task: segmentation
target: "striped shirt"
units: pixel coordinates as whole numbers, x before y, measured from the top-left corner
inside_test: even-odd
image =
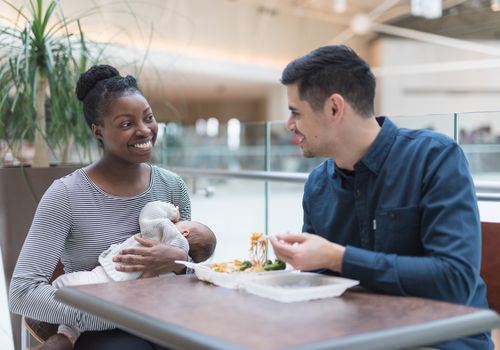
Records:
[[[66,273],[85,270],[91,270],[97,266],[99,254],[113,244],[121,243],[134,234],[139,232],[139,213],[146,203],[157,200],[169,202],[179,207],[181,220],[190,220],[191,216],[190,198],[185,183],[178,175],[153,165],[148,189],[139,195],[123,197],[111,195],[100,189],[88,176],[83,169],[79,169],[65,177],[55,180],[43,196],[38,206],[30,229],[19,256],[10,286],[9,297],[11,311],[32,318],[50,323],[71,325],[83,331],[90,330],[102,330],[114,327],[101,319],[60,303],[54,299],[55,288],[48,283],[59,259],[64,263]]]

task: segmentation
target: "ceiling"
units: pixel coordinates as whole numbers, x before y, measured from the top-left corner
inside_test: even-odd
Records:
[[[459,2],[443,10],[443,14],[440,18],[432,20],[407,15],[393,22],[394,25],[425,32],[428,32],[449,37],[471,40],[500,40],[500,12],[495,12],[491,10],[491,0],[469,0]]]
[[[279,85],[279,75],[287,62],[319,46],[334,43],[346,43],[368,58],[368,42],[381,35],[391,35],[447,45],[467,46],[465,40],[499,39],[500,31],[500,12],[490,11],[490,0],[442,0],[443,13],[440,18],[432,19],[410,16],[410,0],[346,0],[345,12],[336,12],[333,0],[95,0],[91,1],[61,0],[61,7],[67,17],[81,19],[83,29],[88,39],[99,42],[115,43],[106,50],[125,71],[136,72],[141,71],[141,82],[150,92],[173,100],[194,98],[201,99],[232,97],[258,98]],[[9,17],[9,10],[4,3],[0,3],[0,13]],[[425,32],[436,34],[430,38]],[[23,0],[13,0],[20,5]]]

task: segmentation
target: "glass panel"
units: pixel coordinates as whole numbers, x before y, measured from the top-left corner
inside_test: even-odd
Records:
[[[187,186],[191,190],[192,212],[192,219],[204,223],[213,230],[217,238],[217,248],[211,260],[216,262],[238,259],[245,259],[249,258],[250,237],[253,232],[265,232],[265,199],[264,192],[265,182],[256,180],[201,178],[185,178]]]
[[[303,219],[302,200],[304,185],[305,184],[295,183],[269,182],[269,234],[271,235],[290,232],[291,233],[300,233],[302,228]]]
[[[488,201],[478,201],[478,205],[479,209],[480,217],[481,222],[500,222],[500,215],[499,217],[500,209],[500,202]]]
[[[389,117],[398,127],[414,129],[425,128],[433,130],[449,136],[450,138],[454,138],[454,115],[450,113],[450,114],[421,115],[411,116],[391,116]]]
[[[470,167],[475,180],[500,181],[500,112],[480,112],[478,113],[461,113],[458,118],[459,134],[459,141],[469,161]]]
[[[269,149],[270,155],[270,171],[299,172],[309,172],[324,160],[324,158],[308,158],[304,157],[301,149],[296,140],[294,134],[288,131],[286,122],[282,121],[269,122],[270,134],[270,145]]]
[[[236,149],[231,150],[233,159],[237,161],[233,163],[231,170],[265,170],[266,168],[265,160],[266,124],[264,123],[241,123],[241,130],[240,147]]]
[[[176,123],[161,124],[153,161],[168,166],[195,168],[208,168],[232,170],[265,170],[265,123],[238,123],[234,122],[225,124],[210,123],[210,118],[205,128],[193,126],[186,126]]]

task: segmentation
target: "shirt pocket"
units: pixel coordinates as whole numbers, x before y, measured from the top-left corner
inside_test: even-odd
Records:
[[[414,255],[419,254],[421,245],[419,237],[420,228],[419,211],[417,206],[406,207],[383,209],[377,210],[375,214],[374,247],[376,251],[401,255]]]

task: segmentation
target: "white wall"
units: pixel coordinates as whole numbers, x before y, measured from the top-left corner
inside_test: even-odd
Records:
[[[474,52],[408,40],[389,38],[383,38],[376,41],[373,45],[373,50],[376,55],[376,61],[380,66],[373,68],[377,75],[378,92],[377,105],[377,113],[388,115],[413,115],[460,112],[500,111],[500,58]],[[500,49],[500,42],[483,42],[479,44],[492,46]],[[478,120],[479,124],[485,120]]]

